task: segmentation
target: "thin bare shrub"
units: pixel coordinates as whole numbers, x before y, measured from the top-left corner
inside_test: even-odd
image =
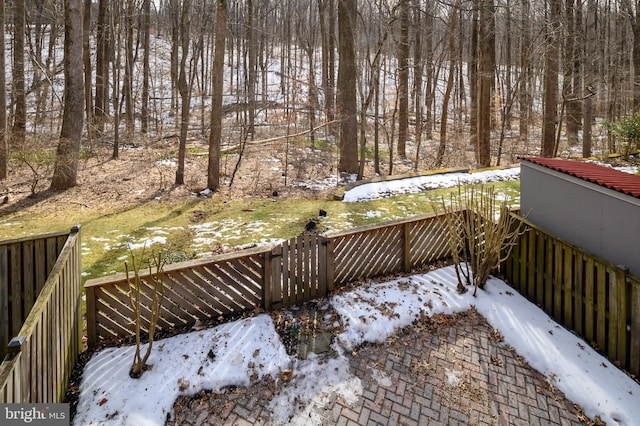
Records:
[[[506,200],[498,201],[493,186],[480,185],[464,191],[458,185],[458,191],[451,193],[449,199],[442,198],[441,205],[446,215],[446,223],[448,231],[448,242],[452,255],[458,280],[458,290],[461,294],[467,291],[466,286],[474,286],[474,297],[478,288],[483,289],[490,275],[509,255],[518,237],[522,231],[523,223],[510,213]]]
[[[161,313],[161,308],[164,298],[163,271],[166,261],[162,253],[153,253],[149,259],[144,260],[140,263],[137,262],[134,254],[130,249],[130,255],[132,263],[132,277],[130,277],[129,263],[125,261],[125,266],[127,281],[129,288],[128,296],[130,305],[133,311],[134,317],[134,324],[136,340],[136,348],[130,374],[131,378],[139,378],[149,367],[147,361],[151,353],[153,344],[156,325]],[[141,344],[142,316],[142,311],[141,290],[146,285],[151,291],[151,300],[147,308],[150,314],[148,321],[148,343],[144,355],[142,355]],[[143,278],[140,273],[141,263],[146,263],[148,267],[148,274]],[[141,257],[144,259],[145,250],[143,249]]]

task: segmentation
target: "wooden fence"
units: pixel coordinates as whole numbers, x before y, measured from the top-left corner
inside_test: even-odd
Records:
[[[68,238],[69,232],[61,232],[44,235],[4,241],[0,242],[0,360],[5,357],[8,341],[18,333],[42,289],[54,265]]]
[[[359,228],[326,236],[303,234],[272,248],[258,248],[199,260],[168,265],[164,271],[164,299],[157,327],[163,329],[190,325],[196,321],[259,309],[268,310],[287,307],[328,294],[334,287],[358,279],[409,270],[449,256],[445,217],[430,215],[422,217]],[[90,280],[85,285],[87,300],[87,330],[88,344],[93,347],[99,340],[133,335],[133,312],[129,305],[128,294],[129,288],[125,274],[113,276]],[[152,296],[151,288],[147,283],[148,273],[142,273],[142,304],[148,304]],[[141,311],[142,327],[147,331],[149,312],[145,306]]]
[[[630,275],[627,270],[608,262],[550,234],[525,220],[527,230],[519,239],[511,255],[502,266],[503,273],[508,282],[529,300],[542,308],[557,321],[600,349],[604,354],[635,375],[640,377],[640,278]]]
[[[3,301],[17,305],[20,299],[15,292],[18,287],[15,280],[24,280],[25,292],[37,293],[23,323],[8,345],[9,352],[0,366],[0,403],[52,403],[61,402],[65,393],[70,373],[81,349],[82,332],[80,322],[81,266],[80,227],[75,226],[68,235],[56,234],[32,240],[16,240],[5,243],[0,247],[3,254],[4,272],[13,271],[3,277],[12,276],[7,282],[13,291],[13,299],[8,299],[5,291]],[[43,285],[39,284],[45,270],[50,270]],[[24,301],[19,312],[27,314]],[[52,264],[53,253],[57,253],[57,259]],[[55,248],[63,242],[61,249]]]

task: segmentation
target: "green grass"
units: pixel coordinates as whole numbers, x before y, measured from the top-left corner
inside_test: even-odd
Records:
[[[319,232],[347,230],[354,227],[431,213],[442,197],[457,189],[450,188],[403,195],[382,199],[352,203],[329,200],[295,199],[222,201],[218,196],[210,199],[191,198],[177,202],[152,201],[124,209],[108,211],[95,211],[71,207],[63,212],[42,213],[36,216],[17,213],[0,217],[0,240],[66,230],[75,224],[82,224],[83,260],[85,280],[124,271],[124,261],[129,255],[128,243],[141,245],[146,240],[160,237],[165,238],[164,243],[149,244],[147,250],[162,250],[171,261],[188,260],[221,246],[235,247],[258,243],[267,243],[291,238],[303,232],[306,223],[312,219],[318,221]],[[506,194],[519,203],[519,181],[495,182],[496,192]],[[320,208],[328,212],[326,217],[318,218]],[[209,238],[204,244],[199,238]]]

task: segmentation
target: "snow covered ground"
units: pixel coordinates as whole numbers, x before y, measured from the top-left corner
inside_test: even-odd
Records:
[[[520,167],[513,167],[508,169],[479,171],[474,173],[461,172],[412,177],[404,179],[379,182],[374,182],[360,185],[346,192],[343,199],[346,203],[392,196],[407,193],[420,192],[426,190],[441,188],[450,188],[459,185],[469,185],[500,181],[518,180],[520,176]]]
[[[154,366],[139,379],[131,379],[128,374],[134,347],[110,348],[95,354],[85,368],[75,424],[163,425],[178,394],[194,394],[202,389],[218,390],[227,385],[249,385],[251,375],[277,377],[281,372],[292,368],[294,385],[282,387],[270,405],[275,424],[285,424],[291,416],[308,416],[313,404],[320,404],[331,393],[339,394],[347,401],[356,401],[363,391],[360,379],[349,373],[349,364],[344,352],[366,341],[382,341],[423,314],[463,312],[474,306],[481,315],[504,336],[504,342],[512,347],[533,367],[545,375],[550,383],[583,408],[586,415],[593,419],[597,415],[608,424],[633,425],[640,419],[640,386],[577,337],[557,324],[542,311],[512,290],[501,280],[492,277],[475,299],[470,292],[460,295],[456,292],[457,281],[453,267],[446,267],[428,273],[386,282],[368,284],[333,297],[331,303],[342,319],[343,329],[332,344],[337,356],[321,364],[314,356],[301,361],[287,355],[270,316],[265,314],[157,341],[148,363]],[[295,413],[295,401],[309,401],[304,413]]]

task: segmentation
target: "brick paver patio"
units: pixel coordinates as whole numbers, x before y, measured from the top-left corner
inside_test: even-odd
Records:
[[[352,374],[360,378],[364,389],[362,394],[354,404],[350,404],[334,394],[322,408],[315,406],[309,418],[294,417],[290,424],[301,425],[317,424],[330,425],[578,425],[588,421],[574,405],[502,342],[502,337],[481,317],[473,311],[451,316],[439,315],[421,320],[381,344],[366,344],[349,355]],[[194,398],[180,397],[175,406],[175,418],[167,423],[179,425],[229,425],[272,424],[271,415],[266,407],[273,396],[273,384],[258,382],[249,387],[229,389],[211,394],[205,392]]]

